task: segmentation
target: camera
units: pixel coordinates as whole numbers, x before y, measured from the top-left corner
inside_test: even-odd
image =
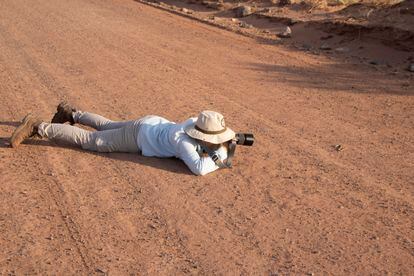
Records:
[[[254,135],[250,133],[236,133],[235,137],[236,143],[236,144],[246,146],[252,146],[254,142]]]

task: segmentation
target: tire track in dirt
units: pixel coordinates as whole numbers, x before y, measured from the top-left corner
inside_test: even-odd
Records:
[[[20,59],[20,64],[24,66],[25,73],[30,72],[43,89],[41,90],[49,92],[46,95],[39,93],[37,89],[30,91],[34,94],[30,95],[36,99],[36,108],[37,112],[49,109],[45,97],[54,97],[65,94],[64,88],[60,87],[54,80],[51,74],[48,74],[42,70],[41,65],[34,60],[24,49],[23,45],[13,38],[7,31],[0,27],[0,35],[8,48],[12,49],[14,53],[9,52],[8,56],[14,56]],[[93,272],[93,267],[91,259],[89,256],[88,249],[84,242],[78,226],[71,217],[71,212],[65,198],[65,192],[61,180],[53,179],[55,185],[48,183],[48,188],[50,193],[50,197],[58,208],[61,217],[73,241],[77,251],[82,260],[83,264],[88,271]],[[52,168],[51,174],[53,177],[53,171],[60,171],[50,160],[52,153],[47,149],[42,159],[46,159],[46,168]],[[22,110],[28,105],[21,102],[20,105]],[[14,101],[10,101],[14,105],[18,104]],[[2,52],[7,55],[6,51]],[[6,48],[5,50],[10,50]]]
[[[87,248],[90,248],[83,239],[78,226],[74,220],[73,220],[69,206],[70,206],[64,197],[65,191],[63,188],[65,181],[54,179],[55,185],[48,185],[54,201],[60,210],[61,214],[75,244],[78,252],[81,257],[86,268],[91,272],[91,263]],[[20,54],[24,56],[24,60],[28,65],[30,70],[34,72],[42,84],[51,92],[57,92],[58,83],[53,79],[52,75],[45,72],[38,63],[34,62],[25,52],[21,51]],[[64,171],[63,166],[56,166],[56,160],[63,159],[49,150],[46,150],[46,158],[48,165],[51,169],[51,173],[61,175]],[[58,95],[63,95],[68,94],[64,89],[59,91]],[[41,101],[43,108],[47,106],[44,101]],[[13,48],[20,48],[16,42]],[[15,42],[8,39],[9,44]],[[41,96],[38,92],[36,96]],[[54,98],[57,95],[52,94]],[[97,91],[103,91],[98,89]],[[125,177],[125,174],[121,175]],[[126,181],[130,184],[130,181]]]
[[[63,161],[62,157],[48,149],[45,150],[46,155],[44,157],[50,169],[50,173],[53,177],[54,185],[49,185],[50,192],[55,203],[59,208],[62,217],[70,233],[72,238],[76,245],[77,250],[82,259],[85,266],[88,270],[94,272],[91,269],[93,265],[87,249],[92,247],[81,237],[86,236],[81,233],[76,223],[73,219],[73,212],[70,207],[73,204],[69,204],[66,199],[64,185],[67,181],[57,178],[56,175],[61,175],[65,172],[64,167],[70,164],[66,164],[58,166],[59,161]],[[51,74],[43,70],[38,63],[34,62],[25,52],[19,52],[25,57],[24,62],[29,66],[28,71],[32,71],[35,72],[36,76],[42,84],[47,88],[49,92],[56,92],[55,87],[59,86],[57,81],[54,80]],[[131,180],[129,179],[127,174],[123,173],[119,166],[115,166],[117,168],[120,175],[130,186],[135,188],[135,186],[131,184]],[[43,106],[43,110],[45,110],[47,106],[44,100],[40,100],[42,95],[40,93],[36,93],[37,98],[39,103]],[[83,167],[88,167],[86,162],[82,160],[78,160],[77,162],[86,165]],[[109,165],[114,167],[113,163]],[[97,91],[101,91],[98,88]],[[89,172],[93,172],[90,169]]]
[[[62,157],[46,148],[44,157],[47,161],[47,166],[50,170],[49,174],[53,176],[54,185],[49,184],[49,189],[52,196],[51,197],[59,208],[60,214],[63,219],[66,226],[70,233],[72,239],[75,243],[76,247],[85,267],[88,271],[93,272],[92,267],[95,267],[89,256],[88,249],[92,247],[84,240],[83,235],[80,231],[80,228],[73,219],[73,212],[70,207],[73,204],[69,204],[66,199],[64,185],[68,181],[62,181],[62,179],[56,178],[56,175],[63,175],[66,164],[57,166],[58,160],[62,161]],[[52,97],[56,97],[56,92],[61,95],[69,94],[63,89],[58,89],[55,87],[61,87],[58,82],[54,80],[52,74],[48,73],[41,68],[39,63],[36,63],[25,51],[20,51],[20,55],[24,57],[23,63],[27,64],[28,68],[27,71],[33,71],[40,82],[50,93]],[[39,100],[44,96],[39,93],[35,93],[35,97],[43,108],[38,108],[38,111],[47,109],[47,103],[43,100]],[[19,45],[9,38],[10,39],[5,40],[11,47],[16,49],[21,47]],[[131,186],[131,181],[126,177],[126,182]],[[119,170],[120,174],[125,178],[126,174]],[[82,164],[82,160],[78,160],[78,162]],[[97,89],[98,92],[103,90]],[[86,166],[86,162],[83,162]]]

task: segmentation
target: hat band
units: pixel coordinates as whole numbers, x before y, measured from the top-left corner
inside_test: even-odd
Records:
[[[205,134],[206,134],[214,135],[223,133],[227,130],[226,126],[224,129],[217,131],[210,131],[204,130],[200,128],[199,128],[196,124],[194,128],[199,131]]]

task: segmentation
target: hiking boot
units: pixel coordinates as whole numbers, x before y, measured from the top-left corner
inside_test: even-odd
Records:
[[[14,148],[18,147],[26,138],[32,137],[36,135],[38,130],[38,126],[43,122],[37,117],[30,113],[26,115],[22,122],[15,130],[11,138],[11,146]]]
[[[58,123],[63,124],[67,122],[68,122],[72,125],[75,124],[72,114],[72,113],[76,111],[76,109],[71,106],[67,103],[65,102],[61,102],[57,107],[57,111],[54,115],[51,121],[51,123]]]

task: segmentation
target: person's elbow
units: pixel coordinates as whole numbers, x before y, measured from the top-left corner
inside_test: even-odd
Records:
[[[203,176],[209,173],[208,171],[204,170],[201,168],[196,168],[192,170],[193,173],[198,176]]]
[[[191,170],[195,175],[199,176],[203,176],[215,170],[216,169],[208,168],[208,167],[204,165],[201,162],[195,166],[191,168]]]

